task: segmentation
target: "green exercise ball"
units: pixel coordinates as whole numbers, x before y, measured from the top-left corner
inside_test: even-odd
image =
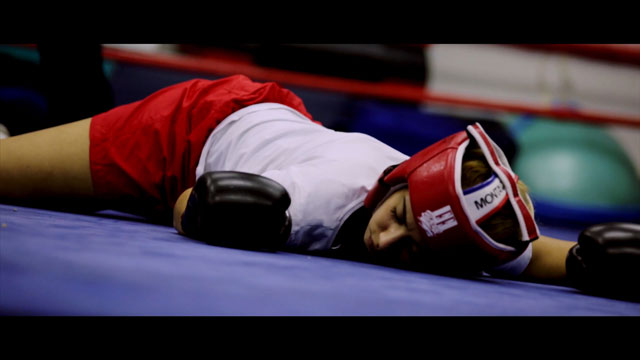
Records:
[[[524,125],[520,124],[516,137],[519,147],[518,154],[514,161],[514,170],[530,189],[531,195],[535,198],[578,206],[610,207],[640,204],[640,181],[634,167],[623,148],[605,131],[597,126],[537,118],[529,121]]]

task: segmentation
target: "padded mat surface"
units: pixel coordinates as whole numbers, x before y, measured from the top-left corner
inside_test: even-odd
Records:
[[[432,315],[437,316],[514,315],[518,316],[557,315],[563,316],[584,315],[640,315],[640,304],[586,295],[569,288],[488,278],[463,279],[418,273],[354,262],[285,252],[265,253],[210,246],[179,235],[170,227],[155,225],[124,214],[106,212],[93,215],[81,215],[0,204],[0,313],[4,315],[203,315],[304,315],[308,316],[325,315]],[[543,229],[542,232],[551,236],[575,236],[576,232],[570,229]]]

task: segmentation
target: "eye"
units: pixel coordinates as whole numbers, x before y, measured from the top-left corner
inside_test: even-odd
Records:
[[[406,224],[405,223],[405,219],[404,216],[399,215],[396,207],[393,207],[391,211],[392,215],[397,222],[402,225]]]

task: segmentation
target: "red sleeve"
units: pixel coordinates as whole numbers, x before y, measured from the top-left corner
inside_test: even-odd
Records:
[[[198,79],[177,84],[158,91],[140,101],[117,107],[105,113],[93,117],[90,130],[90,164],[95,194],[101,197],[114,200],[120,205],[159,211],[171,210],[178,196],[195,183],[195,171],[203,146],[213,129],[230,114],[246,106],[266,102],[276,102],[292,107],[311,119],[301,99],[291,92],[273,83],[255,83],[242,74],[214,81]]]

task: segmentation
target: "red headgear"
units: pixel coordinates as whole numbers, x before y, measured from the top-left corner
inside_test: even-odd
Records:
[[[415,219],[427,247],[444,261],[460,260],[472,266],[488,267],[500,265],[514,259],[524,251],[526,243],[538,239],[539,233],[533,215],[525,205],[523,198],[528,195],[520,193],[517,185],[518,177],[511,169],[503,152],[488,136],[478,123],[468,126],[466,130],[452,135],[424,149],[394,168],[390,168],[382,174],[378,181],[365,200],[365,206],[373,210],[388,194],[392,188],[401,184],[408,184],[411,206]],[[501,243],[493,239],[481,229],[480,224],[508,203],[512,204],[521,232],[521,241],[516,247]],[[471,188],[463,190],[461,184],[462,159],[470,139],[475,139],[493,172],[489,179]]]

